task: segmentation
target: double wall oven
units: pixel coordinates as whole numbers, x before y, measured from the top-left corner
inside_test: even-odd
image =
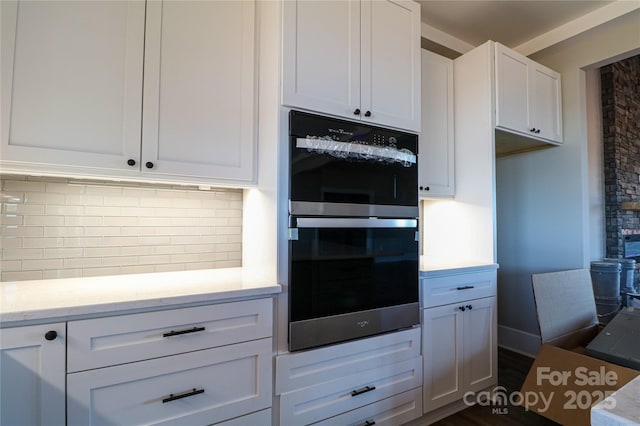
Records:
[[[289,263],[289,349],[293,351],[325,345],[409,327],[419,324],[418,270],[419,266],[417,168],[417,135],[298,112],[290,111]]]

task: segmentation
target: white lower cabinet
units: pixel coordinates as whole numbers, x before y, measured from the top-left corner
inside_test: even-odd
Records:
[[[271,337],[259,340],[133,363],[69,374],[67,381],[68,425],[109,424],[211,424],[271,406],[271,376],[270,371],[272,347]]]
[[[420,328],[414,328],[398,332],[302,352],[280,355],[276,360],[276,393],[280,398],[280,425],[337,424],[370,424],[374,421],[378,424],[398,425],[421,416],[422,358],[420,354]]]
[[[377,402],[322,421],[314,424],[314,426],[344,425],[345,426],[369,426],[374,425],[381,426],[401,425],[421,416],[422,412],[422,399],[421,388],[417,388]]]
[[[0,424],[5,426],[32,425],[49,425],[56,426],[65,424],[65,375],[66,323],[60,323],[0,329]]]
[[[189,424],[266,425],[271,424],[272,387],[273,315],[271,298],[211,305],[81,320],[68,322],[67,410],[67,425]]]
[[[451,276],[449,280],[453,289],[457,292],[457,298],[450,299],[452,303],[423,309],[422,326],[422,334],[424,377],[424,397],[423,406],[425,414],[462,400],[466,392],[476,392],[497,384],[497,321],[495,287],[495,270],[491,271]],[[434,287],[443,288],[442,283],[447,281],[446,277],[436,277],[434,280],[423,279],[423,295],[434,292]],[[490,296],[474,299],[467,299],[463,296],[474,293],[474,290]],[[429,304],[425,297],[423,304]],[[493,278],[487,283],[488,276]]]

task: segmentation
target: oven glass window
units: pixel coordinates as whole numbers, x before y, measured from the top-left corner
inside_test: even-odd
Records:
[[[290,199],[294,201],[368,204],[406,206],[416,206],[418,202],[417,179],[417,151],[418,137],[414,134],[320,117],[293,111],[291,115],[290,156]]]
[[[415,240],[415,228],[300,228],[298,232],[298,240],[291,241],[290,292],[290,321],[298,321],[409,303],[418,302],[418,244]]]

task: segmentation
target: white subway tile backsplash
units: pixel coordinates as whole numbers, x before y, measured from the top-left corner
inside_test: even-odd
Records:
[[[6,271],[2,270],[2,281],[14,281],[35,280],[39,280],[45,278],[43,275],[43,271]]]
[[[103,218],[98,216],[93,217],[83,216],[69,216],[64,218],[64,225],[69,226],[99,226],[103,224]]]
[[[181,186],[85,181],[72,179],[16,176],[1,176],[0,181],[1,210],[0,221],[0,278],[4,281],[95,276],[130,273],[174,271],[238,266],[242,265],[242,189],[218,189],[203,191]]]
[[[17,236],[18,237],[39,237],[44,236],[44,227],[34,226],[18,226],[14,225],[6,226],[2,225],[0,228],[0,238],[11,237]]]
[[[68,205],[46,205],[46,215],[74,216],[81,216],[85,215],[85,206],[81,205],[72,206]]]
[[[53,226],[44,228],[44,237],[73,237],[87,235],[92,235],[86,233],[86,228],[81,227],[67,226]]]
[[[21,271],[44,270],[59,269],[63,268],[63,259],[39,259],[37,260],[23,260],[21,266]]]
[[[34,248],[2,248],[2,260],[17,260],[38,259],[42,259],[44,256],[44,249]]]
[[[26,237],[22,239],[24,248],[44,248],[59,247],[63,246],[63,241],[64,241],[62,237],[54,237],[50,238],[44,237],[45,238],[33,237]]]

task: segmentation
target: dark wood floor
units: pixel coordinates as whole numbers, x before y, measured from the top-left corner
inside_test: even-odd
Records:
[[[556,425],[558,424],[530,411],[525,411],[521,406],[508,405],[501,415],[491,411],[497,407],[475,405],[433,424],[439,426],[511,426],[515,425],[532,426],[546,426]],[[514,391],[519,391],[534,359],[500,348],[498,352],[498,385],[506,388],[507,394]],[[420,418],[410,423],[413,426],[421,426]]]

